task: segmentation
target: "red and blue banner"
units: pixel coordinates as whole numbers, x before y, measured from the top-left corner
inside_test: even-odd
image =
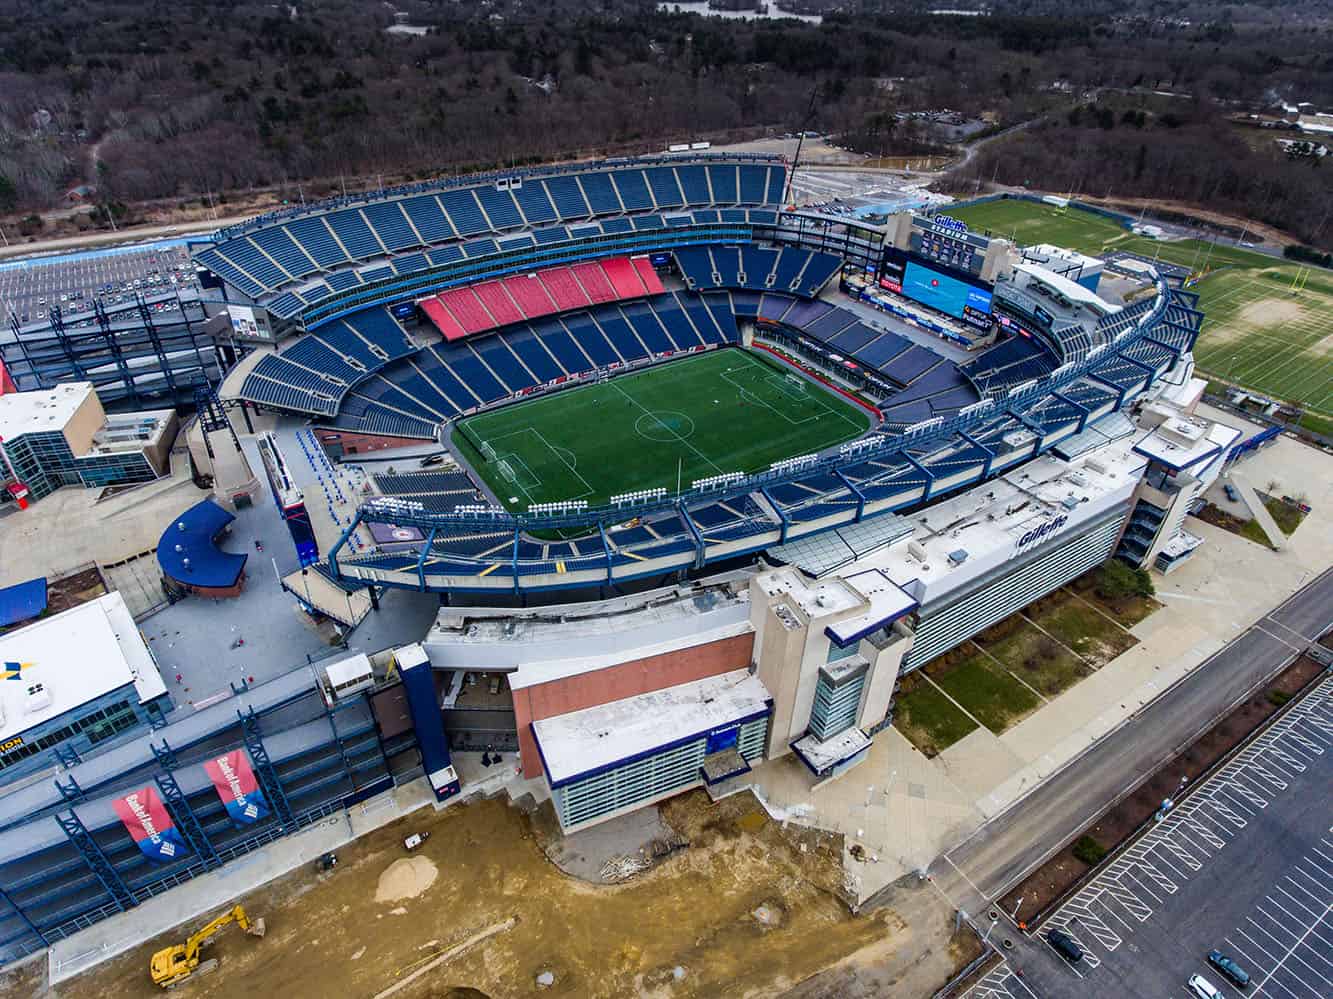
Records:
[[[173,861],[190,852],[175,826],[158,793],[153,787],[148,786],[115,800],[113,806],[118,816],[142,852],[151,860],[165,862]]]
[[[209,760],[203,764],[232,821],[238,824],[252,824],[266,817],[270,811],[247,757],[241,750],[234,750],[224,755]]]

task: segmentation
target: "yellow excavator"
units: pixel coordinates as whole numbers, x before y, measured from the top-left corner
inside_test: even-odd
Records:
[[[238,904],[228,911],[218,916],[188,938],[186,942],[161,949],[151,958],[150,969],[154,983],[167,990],[192,977],[212,971],[217,965],[217,959],[210,959],[201,963],[200,952],[222,928],[234,921],[244,930],[253,936],[262,937],[265,932],[265,924],[262,918],[250,920],[242,906]]]

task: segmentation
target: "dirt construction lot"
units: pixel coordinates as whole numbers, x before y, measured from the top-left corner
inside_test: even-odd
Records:
[[[241,900],[253,916],[265,917],[268,936],[257,941],[233,926],[223,930],[205,955],[220,959],[218,970],[177,988],[173,994],[192,997],[266,996],[374,997],[398,984],[394,999],[452,996],[707,997],[775,996],[797,989],[800,997],[846,996],[927,995],[975,952],[950,940],[952,912],[928,886],[906,885],[875,911],[854,917],[840,899],[842,837],[773,821],[747,793],[712,805],[696,791],[664,804],[664,818],[691,843],[625,885],[597,886],[567,876],[545,858],[540,845],[551,829],[549,805],[530,817],[499,799],[410,816],[342,849],[334,872],[296,871]],[[182,928],[48,992],[41,981],[45,964],[31,964],[0,979],[0,996],[97,996],[103,999],[160,995],[146,973],[154,949],[185,938]],[[430,829],[431,840],[409,857],[402,848],[403,835]],[[537,984],[545,971],[554,977],[550,985]]]

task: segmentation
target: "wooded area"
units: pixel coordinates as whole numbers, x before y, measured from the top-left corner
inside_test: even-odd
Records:
[[[547,3],[401,0],[402,19],[426,34],[389,33],[395,10],[388,4],[333,0],[274,5],[246,0],[162,2],[0,0],[0,213],[57,207],[69,189],[87,183],[103,201],[198,197],[278,184],[312,197],[356,177],[394,179],[581,155],[656,150],[683,138],[726,138],[797,130],[816,92],[815,127],[875,153],[915,153],[930,148],[931,137],[901,113],[942,108],[993,116],[998,126],[1045,114],[1043,123],[987,148],[954,183],[964,191],[981,180],[1123,196],[1144,195],[1200,202],[1276,224],[1315,244],[1329,246],[1330,171],[1314,157],[1295,160],[1243,142],[1223,117],[1284,99],[1333,108],[1333,1],[1256,3],[1241,8],[1215,3],[1087,2],[1075,9],[1054,0],[998,0],[987,17],[931,16],[925,3],[856,2],[817,25],[788,20],[734,21],[659,12],[650,0],[551,0]]]

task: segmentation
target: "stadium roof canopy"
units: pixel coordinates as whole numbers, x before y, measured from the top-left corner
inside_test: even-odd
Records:
[[[157,558],[162,571],[170,578],[188,586],[226,588],[236,584],[247,561],[248,555],[224,552],[217,546],[216,538],[236,517],[209,499],[205,499],[174,519],[161,536],[157,550]]]
[[[27,581],[0,589],[0,627],[4,627],[39,616],[47,607],[47,581],[45,577],[38,577]]]

